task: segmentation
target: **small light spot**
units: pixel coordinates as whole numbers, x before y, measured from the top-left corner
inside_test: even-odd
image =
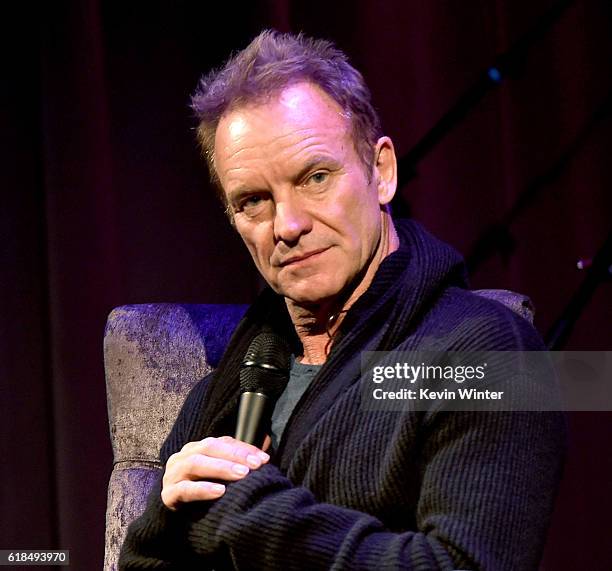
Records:
[[[496,83],[500,83],[502,80],[502,75],[499,69],[495,67],[490,67],[487,73],[489,77],[492,81]]]

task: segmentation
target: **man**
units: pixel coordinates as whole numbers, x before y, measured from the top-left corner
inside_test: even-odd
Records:
[[[434,404],[427,411],[366,411],[360,400],[360,353],[366,350],[542,350],[542,342],[528,323],[500,305],[466,291],[461,257],[411,221],[393,223],[388,206],[396,189],[396,158],[391,140],[383,135],[362,77],[330,43],[265,31],[220,70],[204,78],[194,99],[202,148],[231,220],[269,286],[255,302],[238,327],[216,372],[199,383],[190,394],[160,455],[167,466],[162,480],[152,494],[145,514],[131,526],[119,560],[121,569],[457,569],[534,569],[539,561],[560,471],[563,442],[563,421],[552,413],[450,412]],[[295,354],[289,384],[274,410],[267,452],[234,439],[240,363],[252,339],[265,327],[287,338]]]

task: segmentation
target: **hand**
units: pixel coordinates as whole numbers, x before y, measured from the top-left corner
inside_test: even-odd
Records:
[[[254,446],[227,436],[218,438],[208,437],[200,441],[186,443],[181,450],[171,456],[168,460],[162,482],[161,499],[166,506],[174,512],[181,503],[196,501],[217,499],[225,493],[225,485],[208,481],[209,479],[235,481],[244,478],[252,469],[256,469],[269,460],[269,454]],[[268,449],[271,440],[267,436],[263,448]]]

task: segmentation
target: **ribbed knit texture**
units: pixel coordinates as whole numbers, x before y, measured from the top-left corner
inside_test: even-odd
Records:
[[[517,412],[449,412],[436,402],[425,412],[367,412],[360,405],[360,353],[365,350],[543,350],[543,343],[531,325],[498,303],[480,298],[465,289],[463,262],[453,249],[430,236],[413,221],[398,222],[401,248],[383,261],[370,288],[348,312],[328,359],[297,405],[287,425],[278,450],[271,462],[239,481],[228,484],[224,496],[213,502],[193,502],[172,513],[161,504],[159,485],[152,493],[145,514],[131,525],[120,558],[120,569],[313,569],[508,570],[519,571],[537,569],[560,475],[565,443],[565,420],[557,413]],[[163,462],[186,443],[210,435],[234,434],[238,388],[239,364],[251,340],[266,325],[285,335],[297,353],[301,349],[281,298],[267,289],[247,313],[237,329],[216,372],[199,383],[190,394],[161,452]],[[534,391],[529,379],[524,380],[526,392]]]

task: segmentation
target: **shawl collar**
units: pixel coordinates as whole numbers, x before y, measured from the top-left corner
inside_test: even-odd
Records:
[[[285,473],[300,442],[337,397],[360,377],[360,352],[364,350],[391,350],[404,340],[443,291],[450,286],[466,287],[465,267],[461,258],[454,249],[430,235],[418,224],[411,220],[395,222],[400,240],[400,247],[383,261],[368,289],[349,310],[338,333],[328,359],[294,410],[287,425],[275,460]],[[239,370],[241,361],[252,339],[266,326],[287,338],[297,354],[301,353],[301,346],[289,317],[283,298],[268,288],[259,297],[240,322],[212,379],[208,392],[207,405],[195,433],[199,439],[207,435],[217,436],[234,433],[239,392]]]

